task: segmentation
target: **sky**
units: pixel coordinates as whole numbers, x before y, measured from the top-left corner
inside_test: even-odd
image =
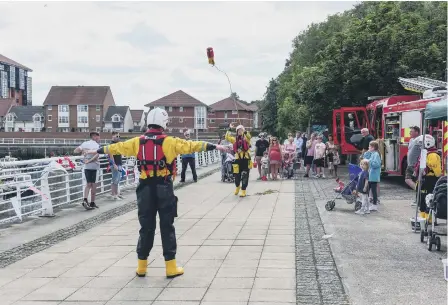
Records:
[[[301,2],[292,2],[13,2],[0,2],[0,53],[32,69],[33,87],[33,105],[41,105],[52,85],[69,86],[84,85],[110,86],[117,105],[130,105],[132,109],[145,109],[144,105],[178,90],[182,90],[208,105],[230,96],[230,89],[226,76],[207,63],[206,47],[214,47],[216,66],[228,73],[233,89],[242,100],[251,101],[262,98],[269,80],[276,77],[283,69],[285,61],[292,50],[292,40],[311,23],[324,21],[327,16],[352,8],[356,2]]]

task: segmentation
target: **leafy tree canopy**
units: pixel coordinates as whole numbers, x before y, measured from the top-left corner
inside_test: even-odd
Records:
[[[262,119],[263,129],[273,133],[283,133],[305,128],[310,120],[326,121],[331,124],[332,110],[343,106],[358,105],[365,105],[369,96],[393,95],[406,93],[398,81],[398,77],[411,77],[422,76],[446,81],[447,35],[447,2],[364,2],[341,14],[331,15],[325,22],[312,24],[293,40],[293,49],[282,73],[269,82],[263,100],[258,103]]]

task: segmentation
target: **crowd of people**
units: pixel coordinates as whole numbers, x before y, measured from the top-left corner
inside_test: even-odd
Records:
[[[338,174],[337,170],[340,163],[339,148],[334,142],[332,137],[326,130],[322,134],[312,133],[309,137],[306,133],[298,132],[294,135],[290,132],[287,138],[282,145],[277,137],[264,133],[260,133],[259,138],[255,144],[255,155],[254,162],[257,166],[259,175],[258,180],[277,180],[281,176],[288,179],[292,178],[296,169],[304,168],[304,177],[309,178],[311,171],[314,178],[326,178],[325,171],[327,169],[330,176],[336,178]]]

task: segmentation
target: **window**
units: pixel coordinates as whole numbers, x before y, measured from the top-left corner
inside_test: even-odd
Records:
[[[215,123],[215,120],[214,119],[210,119],[210,123]]]
[[[77,108],[78,108],[78,112],[88,112],[88,106],[86,105],[78,105]]]
[[[168,109],[169,112],[172,112],[173,111],[173,107],[170,106]]]
[[[59,119],[59,123],[69,123],[69,121],[68,117],[64,116],[60,116]]]
[[[184,118],[179,118],[179,122],[182,123],[184,122]]]
[[[159,108],[165,110],[165,106],[156,106],[156,108]]]
[[[40,115],[34,115],[33,117],[33,121],[36,122],[40,122],[41,120],[41,119]]]
[[[48,115],[48,121],[52,121],[52,115]]]
[[[78,117],[78,123],[88,123],[88,119],[87,116],[82,116]]]
[[[14,115],[12,114],[8,114],[6,117],[6,121],[11,122],[15,121],[14,120]]]
[[[96,115],[96,122],[100,122],[101,120],[101,116],[100,115]]]
[[[184,107],[179,107],[179,112],[183,112],[184,111]]]
[[[48,127],[45,129],[49,132],[52,132],[52,127]]]
[[[101,132],[101,127],[96,127],[96,132]]]
[[[227,111],[225,111],[224,114],[224,118],[227,119],[228,118],[227,113]]]
[[[171,133],[173,129],[172,128],[168,128],[168,132]]]
[[[61,112],[69,112],[69,110],[68,105],[59,105],[58,109],[60,113]]]
[[[48,105],[47,108],[47,110],[51,111],[52,109],[52,105]]]
[[[116,114],[115,113],[112,117],[112,122],[120,122],[121,120],[121,119],[120,115]]]
[[[170,117],[168,119],[168,123],[172,123],[172,119],[174,118]]]
[[[232,115],[237,115],[238,113],[238,111],[236,110],[232,110]]]
[[[96,111],[100,111],[101,110],[101,106],[100,105],[96,105]]]

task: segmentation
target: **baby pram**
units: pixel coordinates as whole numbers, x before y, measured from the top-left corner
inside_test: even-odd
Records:
[[[357,183],[359,178],[359,174],[363,171],[359,166],[353,164],[349,164],[348,168],[349,168],[349,181],[346,186],[342,181],[336,180],[340,186],[334,189],[337,194],[335,198],[332,200],[327,201],[325,207],[327,211],[333,210],[335,206],[335,201],[338,199],[345,199],[348,204],[356,203],[354,207],[356,211],[360,209],[362,205],[362,203],[356,195],[353,195],[353,192],[356,188]]]
[[[222,174],[221,179],[222,182],[234,182],[233,168],[232,165],[235,159],[236,158],[232,155],[233,154],[229,152],[225,154],[225,160],[223,156],[223,158],[224,162],[222,163],[221,174]]]
[[[428,216],[425,220],[424,227],[421,231],[420,239],[422,243],[425,241],[425,237],[427,237],[427,242],[428,250],[431,251],[434,244],[439,252],[441,248],[441,241],[440,236],[446,236],[446,234],[442,234],[435,230],[437,223],[437,219],[442,219],[447,220],[447,176],[443,176],[438,179],[436,184],[432,193],[426,196],[426,204],[429,211]]]

